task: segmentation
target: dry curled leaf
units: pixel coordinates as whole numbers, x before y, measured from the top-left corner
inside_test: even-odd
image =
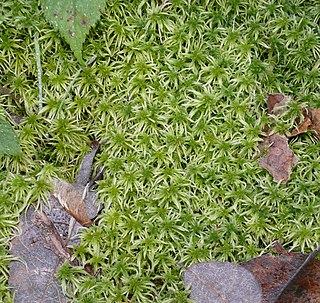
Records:
[[[302,110],[303,117],[304,115],[304,119],[301,123],[300,118],[297,119],[298,125],[291,133],[291,136],[296,136],[302,133],[306,133],[310,129],[314,135],[318,137],[319,140],[320,136],[320,109],[312,108],[306,108]]]
[[[247,270],[238,265],[227,262],[212,261],[193,264],[185,271],[184,284],[187,289],[191,284],[191,290],[190,297],[197,303],[240,303],[257,303],[261,302],[262,296],[261,288],[251,273]]]
[[[298,159],[293,152],[289,147],[287,138],[278,134],[276,134],[269,136],[265,137],[263,142],[259,145],[261,150],[263,146],[269,146],[269,147],[266,153],[263,157],[259,159],[259,166],[267,170],[273,177],[275,182],[286,183],[290,176],[292,168],[298,163]]]
[[[97,212],[97,207],[95,202],[95,192],[90,190],[88,196],[89,200],[91,217],[87,214],[83,199],[82,194],[86,189],[85,183],[89,181],[92,163],[98,148],[97,143],[91,152],[84,156],[77,179],[77,184],[70,184],[65,181],[59,179],[55,180],[55,194],[61,204],[51,195],[49,199],[49,205],[43,205],[43,212],[35,211],[33,207],[30,207],[25,216],[20,221],[21,234],[16,236],[12,241],[11,254],[22,261],[12,261],[9,266],[10,278],[9,282],[13,292],[15,292],[15,303],[23,303],[27,302],[44,303],[66,302],[67,300],[62,293],[61,287],[56,280],[55,276],[63,261],[67,260],[72,265],[77,265],[77,260],[70,261],[69,258],[72,253],[66,246],[79,244],[79,240],[77,228],[82,227],[77,222],[75,226],[70,225],[71,217],[69,213],[73,214],[84,225],[92,223],[90,218],[95,216]],[[91,275],[94,271],[87,266],[83,269]]]
[[[95,217],[98,211],[98,208],[96,204],[96,194],[94,191],[90,191],[90,184],[89,182],[92,170],[92,164],[95,156],[101,144],[97,141],[93,141],[91,145],[92,151],[85,155],[82,160],[78,174],[76,178],[76,183],[74,184],[69,183],[61,179],[54,180],[54,188],[53,195],[71,216],[75,218],[81,225],[85,226],[89,226],[93,223],[91,219]]]
[[[82,160],[79,171],[76,178],[76,185],[81,186],[85,187],[88,183],[89,182],[92,170],[92,164],[96,154],[101,144],[97,141],[93,141],[91,144],[92,149],[90,153],[85,154]]]
[[[280,115],[284,113],[287,109],[288,104],[291,100],[291,96],[287,96],[281,93],[276,93],[274,94],[268,94],[267,97],[268,110],[268,114]]]
[[[75,186],[61,179],[54,179],[54,188],[53,195],[71,216],[75,218],[80,224],[86,226],[91,226],[92,222],[87,212],[86,206],[84,201],[82,197],[83,195],[78,190]]]

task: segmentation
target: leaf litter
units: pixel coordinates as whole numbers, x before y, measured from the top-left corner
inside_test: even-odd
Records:
[[[49,205],[44,205],[42,210],[37,210],[31,205],[25,215],[20,221],[19,226],[21,233],[13,238],[11,245],[11,254],[18,259],[9,263],[9,284],[15,293],[15,303],[26,302],[44,302],[48,303],[61,302],[67,302],[67,299],[62,292],[61,286],[56,279],[56,274],[63,263],[67,260],[72,265],[78,265],[76,260],[71,261],[72,250],[67,246],[80,244],[79,235],[82,225],[89,226],[92,224],[92,220],[97,214],[99,210],[96,201],[96,192],[90,189],[94,182],[90,180],[93,160],[101,144],[97,142],[93,142],[91,152],[84,156],[76,179],[76,183],[72,184],[60,179],[54,180],[54,192],[49,198]],[[91,268],[85,268],[88,274],[92,274]]]
[[[297,118],[298,126],[291,132],[291,136],[296,136],[302,133],[307,133],[310,129],[314,135],[319,139],[320,139],[320,109],[312,108],[306,108],[302,110],[302,112],[304,119],[302,122],[298,116]]]
[[[298,162],[298,158],[289,147],[287,137],[277,134],[273,134],[273,135],[265,137],[263,143],[260,147],[264,146],[268,146],[268,151],[264,156],[259,159],[259,166],[267,170],[273,177],[275,182],[286,183],[290,176],[292,169]]]
[[[269,254],[249,260],[238,265],[228,262],[220,262],[216,261],[196,263],[186,269],[184,282],[185,288],[191,287],[190,297],[197,303],[248,303],[252,302],[257,303],[315,303],[320,302],[320,260],[315,259],[316,255],[320,252],[320,246],[309,255],[298,253],[289,253],[283,250],[276,257]]]
[[[283,135],[276,133],[271,135],[270,127],[267,125],[264,130],[267,135],[262,138],[263,140],[259,145],[259,149],[262,155],[264,152],[264,154],[259,160],[259,166],[267,170],[273,177],[275,182],[286,183],[289,179],[292,170],[294,166],[298,163],[298,159],[293,152],[289,147],[287,137]],[[285,95],[280,93],[274,94],[267,94],[267,101],[268,113],[269,119],[272,115],[276,115],[275,116],[284,114],[287,110],[289,102],[291,102],[291,97]]]
[[[267,97],[268,114],[270,115],[272,114],[277,115],[281,115],[286,112],[289,102],[291,102],[292,101],[290,96],[287,96],[281,93],[276,93],[274,94],[268,94]]]
[[[273,177],[275,182],[280,182],[284,184],[289,180],[292,170],[298,164],[298,159],[291,149],[289,148],[288,139],[303,133],[307,133],[309,131],[320,140],[320,109],[314,108],[301,108],[301,115],[297,116],[295,121],[297,125],[290,133],[291,134],[287,136],[272,132],[269,125],[268,125],[262,130],[267,134],[262,137],[262,141],[259,145],[260,154],[262,155],[259,161],[259,166],[267,170]],[[289,106],[292,101],[291,97],[281,93],[267,94],[267,104],[269,120],[274,116],[282,115],[287,111]]]
[[[184,283],[186,288],[191,285],[191,292],[190,297],[197,303],[240,303],[257,303],[261,302],[262,295],[260,286],[257,282],[252,274],[247,270],[238,265],[227,262],[212,261],[208,262],[195,263],[188,268],[185,273]]]
[[[216,261],[197,263],[187,268],[184,279],[185,288],[191,288],[190,297],[197,303],[236,303],[240,302],[273,303],[315,303],[320,302],[320,261],[314,258],[320,251],[320,246],[309,255],[298,253],[287,253],[278,242],[277,252],[280,256],[265,255],[242,263],[238,265],[227,262],[220,262]],[[268,124],[263,130],[266,134],[259,145],[259,149],[262,156],[259,160],[260,167],[265,168],[273,177],[276,182],[286,183],[289,179],[293,167],[298,164],[298,158],[289,147],[288,137],[272,132]],[[295,118],[298,125],[291,133],[291,137],[311,130],[314,135],[320,139],[320,109],[302,108],[303,122],[299,117]],[[286,112],[292,97],[280,94],[268,94],[268,113],[269,117],[281,115]]]
[[[312,303],[320,302],[320,261],[315,258],[320,250],[320,246],[310,254],[293,253],[282,250],[277,257],[269,254],[241,263],[241,265],[252,273],[261,286],[263,294],[263,299],[262,303],[284,303],[288,302],[293,303],[303,303],[307,302]]]

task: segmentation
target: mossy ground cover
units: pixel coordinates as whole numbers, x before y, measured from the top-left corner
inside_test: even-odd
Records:
[[[276,184],[267,172],[259,168],[257,160],[259,136],[266,121],[266,93],[283,92],[302,105],[320,107],[319,83],[320,47],[319,32],[320,6],[312,1],[273,0],[223,1],[108,1],[106,11],[86,40],[83,56],[86,61],[97,55],[94,62],[83,70],[73,85],[58,115],[57,110],[63,97],[80,66],[67,45],[45,21],[35,1],[6,1],[1,4],[0,85],[9,89],[11,94],[1,93],[1,116],[6,117],[7,112],[25,117],[15,126],[23,151],[19,157],[1,156],[0,228],[0,300],[7,303],[12,300],[7,284],[10,239],[26,206],[47,200],[53,176],[74,181],[82,156],[89,151],[90,140],[109,140],[95,162],[95,168],[105,167],[104,178],[98,184],[100,202],[104,207],[96,225],[83,231],[81,244],[73,254],[84,264],[89,264],[100,273],[94,278],[78,268],[63,266],[58,275],[66,292],[77,302],[188,302],[188,292],[183,289],[183,267],[195,262],[214,260],[227,261],[243,261],[259,255],[277,238],[288,249],[308,252],[320,242],[320,197],[320,143],[308,133],[290,141],[290,146],[300,159],[287,184]],[[39,112],[37,69],[33,36],[38,32],[43,74],[43,109]],[[292,126],[300,106],[292,106],[288,113],[276,123],[277,130],[285,132]]]

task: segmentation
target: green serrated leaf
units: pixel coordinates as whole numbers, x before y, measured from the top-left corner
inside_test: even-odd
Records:
[[[105,4],[105,0],[89,0],[91,1],[83,0],[41,0],[42,7],[45,9],[45,16],[48,21],[52,23],[55,28],[57,28],[70,46],[76,57],[83,66],[84,62],[82,56],[82,47],[86,37],[90,29],[100,17],[100,15],[104,8]]]
[[[18,155],[21,150],[18,140],[14,131],[10,124],[7,121],[0,119],[0,154],[13,155]]]

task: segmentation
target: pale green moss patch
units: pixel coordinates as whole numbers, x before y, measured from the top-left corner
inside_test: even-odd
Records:
[[[259,168],[257,160],[259,136],[266,121],[266,93],[282,92],[296,101],[316,108],[320,106],[319,83],[319,5],[304,1],[204,1],[200,4],[191,1],[176,1],[159,3],[155,1],[109,1],[105,12],[95,28],[89,34],[83,48],[84,61],[97,56],[95,61],[80,73],[65,101],[58,118],[54,118],[58,107],[79,66],[68,46],[45,21],[38,9],[37,2],[6,1],[2,6],[0,49],[0,85],[8,87],[13,94],[0,99],[5,110],[25,117],[20,125],[15,125],[23,153],[14,157],[1,157],[0,210],[0,272],[0,299],[11,303],[7,282],[7,270],[9,241],[25,206],[47,198],[51,177],[59,176],[70,181],[74,178],[91,140],[109,140],[98,157],[94,167],[105,166],[104,180],[99,181],[98,192],[104,208],[96,225],[82,233],[82,245],[75,250],[75,256],[85,264],[90,264],[101,273],[95,277],[90,277],[77,268],[62,267],[58,277],[75,302],[188,302],[188,292],[183,289],[183,269],[179,264],[187,266],[195,262],[215,260],[242,261],[259,255],[276,238],[287,248],[307,252],[317,247],[320,240],[319,221],[320,143],[308,134],[292,139],[290,147],[300,159],[286,185],[276,184],[267,172]],[[32,36],[38,31],[41,54],[43,97],[43,110],[38,114],[37,70]],[[298,110],[294,110],[276,125],[283,132],[291,126]]]

